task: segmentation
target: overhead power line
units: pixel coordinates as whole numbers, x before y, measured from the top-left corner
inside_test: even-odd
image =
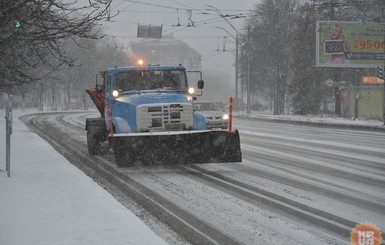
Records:
[[[163,8],[171,9],[175,10],[180,9],[178,10],[183,10],[202,11],[200,12],[209,11],[213,11],[209,9],[187,8],[175,7],[172,6],[156,4],[141,1],[129,0],[124,0],[122,1],[130,2],[138,4]],[[220,9],[220,11],[225,12],[242,12],[253,11],[249,9]]]
[[[173,38],[178,38],[176,39],[180,38],[193,39],[203,39],[201,38],[210,39],[215,39],[222,38],[225,36],[221,35],[219,36],[176,36],[176,37],[174,36]],[[112,35],[107,35],[114,38],[137,38],[137,36],[128,36]],[[161,38],[167,39],[169,37],[165,36]]]

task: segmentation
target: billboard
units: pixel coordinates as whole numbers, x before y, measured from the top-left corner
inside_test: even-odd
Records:
[[[339,67],[362,68],[374,68],[384,65],[385,53],[385,45],[384,41],[385,35],[385,25],[376,23],[347,22],[337,21],[317,21],[316,26],[316,67]]]

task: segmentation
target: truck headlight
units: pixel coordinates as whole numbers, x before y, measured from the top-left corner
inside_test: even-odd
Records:
[[[222,118],[224,119],[222,120],[228,120],[229,118],[230,117],[226,114],[224,114]]]
[[[116,97],[120,94],[119,93],[118,90],[114,90],[112,93],[113,96]]]
[[[195,92],[194,88],[189,88],[188,93],[189,91],[189,94],[193,95]]]

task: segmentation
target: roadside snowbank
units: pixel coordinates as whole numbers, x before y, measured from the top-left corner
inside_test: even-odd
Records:
[[[49,144],[33,133],[14,115],[13,132],[11,136],[11,178],[7,177],[5,170],[5,114],[3,110],[0,114],[0,221],[0,244],[22,245],[27,244],[34,245],[83,244],[102,245],[109,244],[113,245],[120,244],[167,244],[152,231],[137,217],[117,201],[106,191],[54,150]]]
[[[355,128],[370,128],[374,129],[385,130],[384,122],[376,120],[371,120],[359,118],[355,120],[347,118],[335,117],[328,115],[308,115],[304,116],[298,115],[273,115],[267,112],[253,112],[249,114],[245,112],[235,112],[234,115],[235,117],[244,118],[264,120],[273,121],[278,121],[294,123],[299,123],[320,125],[327,126],[325,125],[334,126],[345,126]]]

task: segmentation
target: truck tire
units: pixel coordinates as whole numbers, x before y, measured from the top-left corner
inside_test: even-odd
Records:
[[[104,124],[104,120],[101,118],[87,118],[86,125],[87,137],[87,141],[88,151],[90,155],[101,155],[107,152],[107,148],[106,150],[104,146],[103,148],[102,142],[106,141],[108,133],[106,129]]]
[[[95,129],[89,128],[87,131],[87,141],[88,151],[90,155],[96,155],[100,154],[100,143],[98,140],[99,138]]]

